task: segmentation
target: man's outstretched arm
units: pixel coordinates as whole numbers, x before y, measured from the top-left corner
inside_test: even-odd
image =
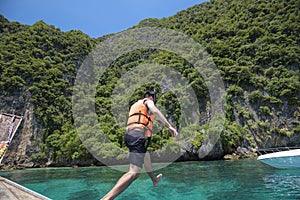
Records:
[[[145,102],[149,110],[157,117],[158,117],[159,120],[167,126],[173,137],[175,137],[179,134],[178,133],[174,127],[172,127],[172,126],[160,111],[154,104],[155,103],[151,100],[148,100]]]

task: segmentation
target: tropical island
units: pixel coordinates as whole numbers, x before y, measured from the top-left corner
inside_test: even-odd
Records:
[[[140,49],[123,55],[113,62],[98,83],[94,103],[102,133],[111,141],[106,144],[96,138],[90,140],[91,148],[110,159],[118,157],[121,151],[126,151],[123,139],[125,133],[123,128],[116,123],[112,111],[111,98],[118,81],[126,71],[144,63],[154,62],[170,67],[179,72],[188,80],[196,95],[199,107],[199,120],[195,123],[187,123],[181,131],[190,135],[183,145],[170,150],[182,155],[178,161],[197,160],[230,159],[234,157],[242,158],[255,155],[256,150],[262,148],[289,146],[294,147],[300,145],[300,87],[299,58],[300,46],[299,1],[294,0],[281,2],[262,0],[247,1],[229,0],[212,0],[181,11],[171,17],[159,19],[146,19],[130,29],[149,27],[169,29],[180,32],[194,39],[208,52],[222,77],[226,91],[224,128],[212,151],[203,158],[199,158],[199,150],[206,140],[211,116],[211,105],[209,92],[203,79],[186,60],[171,52],[154,49]],[[0,112],[22,116],[22,122],[3,156],[1,166],[5,168],[13,168],[57,166],[84,166],[104,165],[91,155],[77,133],[73,118],[72,99],[76,77],[78,70],[93,48],[115,35],[107,35],[97,38],[92,38],[78,30],[63,32],[58,28],[40,21],[31,26],[9,21],[0,14],[0,75]],[[173,91],[164,92],[162,85],[156,85],[159,101],[166,109],[166,114],[176,127],[182,126],[179,101]],[[153,138],[149,150],[163,153],[169,145],[175,143],[163,127]],[[140,87],[130,98],[130,104],[138,99],[144,90],[154,87],[149,83]]]

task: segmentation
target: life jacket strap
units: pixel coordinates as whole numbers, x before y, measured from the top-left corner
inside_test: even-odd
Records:
[[[134,113],[129,116],[129,118],[136,115],[139,115],[139,117],[138,121],[140,121],[140,116],[142,115],[148,119],[148,121],[151,121],[151,118],[148,116],[142,113],[141,112],[140,110],[139,113]]]

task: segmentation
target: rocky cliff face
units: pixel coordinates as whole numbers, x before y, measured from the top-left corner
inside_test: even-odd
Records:
[[[255,155],[256,149],[261,148],[288,146],[299,146],[300,142],[300,136],[299,132],[293,131],[295,121],[299,121],[298,108],[290,105],[285,108],[279,107],[272,107],[272,113],[268,116],[262,115],[256,105],[251,105],[247,97],[247,91],[244,94],[244,101],[237,100],[241,106],[234,107],[233,115],[237,123],[242,124],[248,128],[243,137],[243,141],[234,148],[232,148],[229,152],[224,150],[221,140],[218,140],[211,152],[203,158],[199,158],[200,148],[196,148],[186,143],[183,147],[180,160],[205,160],[242,158]],[[86,165],[90,165],[97,162],[93,159],[86,161],[75,161],[72,163],[67,163],[61,159],[59,162],[54,162],[47,158],[42,160],[34,161],[31,159],[31,155],[41,152],[42,136],[42,132],[43,128],[36,118],[33,111],[34,107],[29,102],[29,98],[23,94],[19,93],[15,96],[5,97],[3,94],[0,99],[1,108],[1,112],[14,112],[23,116],[23,120],[13,139],[3,160],[2,165],[9,168],[22,167],[38,167],[47,165],[54,166]],[[285,110],[281,115],[278,115],[278,109]],[[242,114],[243,111],[247,111],[248,115]],[[234,156],[224,156],[229,153]]]
[[[245,131],[240,142],[234,145],[232,149],[225,150],[220,139],[218,140],[210,153],[205,156],[202,160],[219,159],[232,159],[250,157],[255,156],[258,149],[281,147],[300,147],[300,133],[299,129],[300,113],[300,109],[297,105],[291,104],[287,101],[283,100],[281,104],[277,104],[258,102],[253,102],[253,100],[249,99],[249,92],[245,90],[242,96],[235,96],[231,101],[227,102],[232,108],[232,117],[235,122],[242,125],[244,127]],[[196,148],[185,143],[182,159],[184,160],[195,159],[200,159],[198,155],[200,154],[202,148]],[[209,118],[209,113],[207,113],[205,118]],[[268,98],[268,94],[265,94],[265,98]]]
[[[16,134],[14,139],[9,148],[10,151],[9,151],[7,156],[5,160],[6,165],[10,166],[11,165],[16,165],[20,167],[32,167],[36,164],[31,161],[30,156],[35,153],[37,153],[41,151],[40,146],[42,136],[41,131],[42,133],[42,127],[38,125],[38,124],[33,113],[33,107],[29,107],[25,109],[25,111],[23,121]]]
[[[1,113],[5,113],[18,115],[23,117],[22,121],[15,134],[13,139],[9,145],[7,150],[5,154],[0,167],[5,169],[41,167],[50,166],[71,166],[75,165],[82,166],[88,166],[96,164],[101,164],[97,160],[92,158],[84,160],[74,160],[70,163],[62,159],[56,162],[52,161],[49,155],[52,154],[49,152],[45,157],[43,156],[37,159],[33,159],[33,155],[35,155],[43,152],[43,146],[46,145],[42,142],[43,134],[43,127],[37,118],[34,113],[34,106],[30,102],[30,95],[23,93],[15,93],[14,96],[5,96],[4,94],[0,95],[0,103]],[[9,126],[7,123],[5,126]]]
[[[2,93],[0,100],[0,104],[1,112],[13,114],[18,115],[23,117],[22,121],[15,134],[13,139],[9,145],[8,149],[2,162],[2,165],[9,167],[33,167],[34,165],[30,158],[31,155],[40,151],[41,150],[39,147],[42,136],[42,127],[38,124],[33,112],[33,106],[29,102],[30,97],[26,97],[26,94],[20,93],[15,93],[14,96],[6,96]]]

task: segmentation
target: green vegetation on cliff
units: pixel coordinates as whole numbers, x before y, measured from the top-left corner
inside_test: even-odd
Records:
[[[221,135],[224,152],[229,153],[239,146],[254,147],[265,147],[285,145],[299,145],[300,125],[300,77],[299,70],[300,36],[300,15],[299,10],[300,2],[296,0],[284,1],[252,0],[216,0],[197,5],[182,11],[171,17],[160,19],[146,19],[140,22],[136,27],[150,26],[167,28],[182,32],[192,37],[203,46],[212,57],[222,76],[226,87],[227,96],[225,128]],[[73,123],[71,97],[76,73],[82,62],[95,46],[110,35],[97,39],[91,38],[80,31],[63,32],[40,21],[31,26],[23,25],[16,22],[10,22],[0,15],[0,93],[2,105],[11,103],[8,97],[15,96],[24,98],[26,103],[34,106],[34,112],[38,122],[42,129],[42,138],[40,138],[40,147],[42,151],[32,157],[35,160],[47,157],[58,162],[63,160],[69,162],[76,159],[82,159],[90,157],[76,133]],[[110,97],[116,83],[125,71],[144,62],[152,61],[172,67],[188,78],[197,96],[202,114],[207,117],[207,105],[209,108],[209,95],[203,81],[191,68],[185,60],[167,52],[154,50],[140,50],[124,55],[112,64],[97,88],[96,111],[102,124],[102,130],[115,145],[124,148],[123,139],[124,132],[123,127],[117,127],[111,112]],[[168,105],[167,117],[171,118],[175,125],[179,126],[180,109],[175,97],[172,93],[162,95],[160,100],[162,105]],[[200,147],[205,137],[208,119],[204,120],[183,130],[195,136],[189,141],[196,149]],[[150,149],[159,149],[170,141],[167,130],[163,129],[160,133],[154,136]],[[99,151],[107,152],[106,147],[100,148],[100,141],[92,141]],[[137,99],[142,92],[142,88],[131,97],[132,102]],[[17,107],[21,115],[24,110],[25,104]],[[160,87],[158,87],[159,96],[163,94]]]

